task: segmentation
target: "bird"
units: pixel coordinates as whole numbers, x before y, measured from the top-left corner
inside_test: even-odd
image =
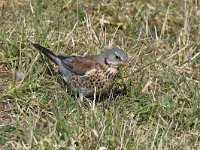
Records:
[[[83,101],[84,97],[94,94],[107,93],[111,90],[118,76],[119,72],[119,68],[121,68],[121,66],[129,66],[128,57],[128,55],[123,49],[119,48],[113,48],[109,49],[102,53],[96,55],[80,56],[69,56],[57,55],[50,50],[38,44],[34,43],[32,43],[33,48],[34,47],[46,56],[58,66],[58,69],[67,86],[67,88],[73,89],[78,92],[80,96],[79,97],[81,102]]]

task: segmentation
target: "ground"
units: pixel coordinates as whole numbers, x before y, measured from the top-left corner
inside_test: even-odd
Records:
[[[103,1],[45,0],[36,0],[32,1],[26,0],[0,0],[0,109],[0,149],[83,149],[87,150],[102,149],[178,149],[200,149],[200,29],[200,1],[182,0],[177,1],[167,0],[142,0],[138,1],[128,0],[124,1],[110,0]],[[113,99],[103,97],[93,105],[93,98],[86,99],[84,103],[80,103],[77,96],[71,93],[67,93],[61,78],[58,74],[56,66],[43,56],[31,46],[30,42],[35,42],[51,49],[56,53],[67,55],[81,55],[98,54],[112,47],[121,47],[128,53],[130,61],[130,68],[121,68],[119,79],[115,85],[117,92],[113,92]]]

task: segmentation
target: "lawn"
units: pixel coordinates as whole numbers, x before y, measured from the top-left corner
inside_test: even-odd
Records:
[[[0,0],[0,120],[0,149],[76,149],[91,150],[136,149],[140,150],[147,149],[188,149],[200,149],[200,16],[200,2],[196,0],[126,0],[122,1],[114,0],[97,1],[61,0]],[[94,98],[87,98],[82,104],[78,101],[79,97],[72,93],[67,93],[56,66],[31,46],[31,42],[38,43],[52,50],[58,54],[83,56],[87,55],[98,54],[112,47],[121,47],[128,53],[130,61],[130,68],[121,68],[120,76],[114,87],[118,91],[113,93],[113,98],[100,97],[94,106],[92,102]]]

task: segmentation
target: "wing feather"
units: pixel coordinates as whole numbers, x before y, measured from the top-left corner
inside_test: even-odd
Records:
[[[81,76],[88,75],[90,75],[94,73],[101,67],[101,65],[95,61],[92,57],[79,57],[71,56],[69,57],[64,58],[66,59],[62,59],[62,64],[71,72]]]

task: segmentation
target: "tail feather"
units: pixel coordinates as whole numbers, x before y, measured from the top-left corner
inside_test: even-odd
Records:
[[[59,65],[60,60],[57,55],[56,56],[53,52],[46,48],[38,44],[32,43],[33,46],[45,55],[55,63],[55,64]]]

